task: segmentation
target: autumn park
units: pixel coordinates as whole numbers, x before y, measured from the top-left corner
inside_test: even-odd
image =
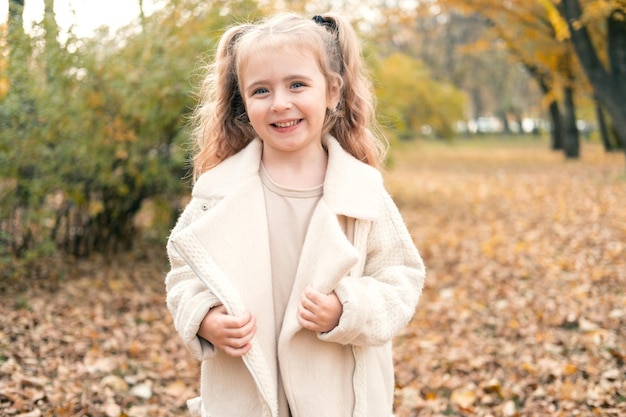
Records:
[[[566,417],[626,416],[626,0],[521,0],[297,1],[127,0],[130,18],[116,28],[103,23],[84,34],[78,12],[70,25],[59,10],[80,4],[66,0],[8,0],[0,6],[0,118],[0,417],[163,417],[188,415],[186,400],[199,395],[199,365],[181,341],[165,303],[164,277],[170,268],[164,244],[190,194],[188,117],[197,100],[200,66],[212,57],[218,37],[229,25],[286,9],[310,15],[332,10],[349,16],[363,42],[363,53],[374,82],[378,119],[390,144],[383,174],[386,186],[400,210],[427,268],[425,286],[413,319],[394,340],[395,416]]]

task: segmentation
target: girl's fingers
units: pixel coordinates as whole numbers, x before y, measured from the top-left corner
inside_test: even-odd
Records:
[[[298,319],[302,327],[311,330],[321,332],[329,331],[336,327],[343,310],[341,303],[334,292],[327,295],[308,287],[303,291],[298,309]]]
[[[250,324],[249,326],[234,331],[234,334],[229,335],[228,339],[229,339],[231,346],[236,347],[241,347],[247,344],[251,341],[254,336],[256,332],[256,326]]]
[[[315,309],[315,304],[310,301],[307,297],[303,295],[301,299],[300,303],[298,307],[299,312],[304,313],[308,313],[313,314],[313,310]]]
[[[312,312],[305,306],[301,303],[298,307],[298,316],[307,321],[313,321],[315,318],[315,314]]]
[[[300,325],[304,328],[308,330],[315,331],[320,331],[320,327],[313,321],[309,320],[304,316],[302,314],[298,314],[298,321]]]
[[[244,355],[252,348],[250,343],[256,332],[256,318],[249,312],[237,317],[228,314],[224,306],[215,306],[207,315],[201,326],[201,335],[207,340],[230,356],[239,357]]]
[[[322,303],[325,296],[324,294],[316,290],[311,287],[308,287],[304,290],[303,295],[303,299],[307,300],[310,304],[310,305],[314,306],[318,305]]]
[[[251,348],[251,342],[256,332],[256,327],[253,327],[250,332],[242,337],[234,338],[230,338],[225,342],[224,351],[231,356],[237,357],[245,355]]]
[[[251,317],[241,325],[239,321],[236,324],[232,322],[224,326],[224,336],[229,339],[234,340],[244,340],[251,339],[254,334],[256,330],[256,321]]]
[[[228,355],[234,357],[239,357],[243,356],[249,352],[251,348],[251,344],[247,344],[241,347],[237,347],[225,346],[222,350]]]
[[[240,317],[230,316],[226,316],[224,320],[223,326],[228,335],[232,337],[242,337],[249,333],[252,329],[256,327],[256,321],[254,317],[249,313],[244,314],[246,315]]]

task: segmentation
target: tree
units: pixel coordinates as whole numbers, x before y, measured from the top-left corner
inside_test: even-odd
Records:
[[[551,85],[552,76],[550,72],[544,69],[540,68],[536,63],[521,61],[521,62],[536,81],[544,97],[550,97],[547,101],[549,102],[548,107],[548,113],[552,123],[551,136],[551,146],[553,150],[558,150],[563,149],[563,131],[561,119],[562,119],[558,100],[550,96],[552,93],[550,85]]]
[[[10,0],[9,3],[8,28],[8,43],[16,43],[25,37],[23,26],[23,20],[22,16],[24,9],[24,0]],[[22,54],[19,48],[9,48],[8,71],[9,77],[11,78],[10,83],[14,86],[19,75],[18,68],[25,63],[25,54]]]
[[[579,133],[576,127],[576,113],[575,96],[588,89],[581,72],[572,58],[573,53],[572,48],[563,35],[564,25],[555,25],[557,12],[548,0],[538,0],[530,1],[514,0],[503,2],[488,0],[461,1],[457,0],[438,0],[440,4],[480,16],[505,44],[512,56],[524,65],[535,78],[544,95],[553,123],[553,148],[563,148],[567,157],[576,159],[579,155]],[[565,109],[562,115],[555,100],[559,100]]]
[[[583,3],[579,0],[560,0],[554,1],[569,30],[569,36],[581,65],[594,89],[596,97],[606,109],[611,118],[621,142],[626,143],[626,2],[622,0],[599,1],[595,0]],[[604,36],[594,42],[594,25],[599,21],[604,21]]]
[[[574,90],[572,88],[574,81],[571,76],[575,73],[570,69],[571,61],[567,48],[560,42],[555,42],[554,30],[546,19],[539,18],[534,21],[525,18],[524,28],[516,31],[511,30],[508,21],[500,22],[483,17],[499,39],[504,43],[507,50],[515,61],[520,62],[536,82],[540,90],[543,94],[552,126],[551,133],[551,146],[553,150],[559,150],[568,149],[566,156],[577,157],[579,153],[578,148],[579,141],[575,117],[568,118],[567,124],[561,110],[559,97],[573,97]],[[574,103],[573,99],[567,100],[561,99],[565,108],[565,114],[575,115]],[[564,71],[571,75],[566,79],[563,75]],[[564,78],[569,81],[563,83]]]
[[[6,92],[0,103],[0,176],[3,185],[0,189],[3,205],[0,211],[0,219],[3,219],[0,229],[0,254],[13,251],[19,251],[34,239],[32,231],[24,227],[22,220],[26,215],[25,208],[36,202],[38,196],[32,185],[31,180],[37,169],[36,158],[25,157],[33,154],[29,151],[32,145],[31,136],[36,127],[36,102],[28,71],[32,49],[30,42],[23,28],[24,0],[10,0],[9,5],[8,28],[5,46],[9,54],[2,54],[8,57],[6,76],[7,84]]]
[[[458,120],[475,119],[484,115],[497,114],[506,122],[512,117],[520,120],[522,113],[538,101],[539,93],[528,84],[528,75],[508,58],[501,42],[493,37],[486,29],[485,21],[476,14],[467,15],[454,11],[445,12],[433,2],[420,1],[414,9],[398,2],[385,2],[385,7],[380,7],[378,11],[382,16],[373,36],[377,43],[392,50],[396,50],[420,62],[429,69],[428,73],[431,80],[422,80],[428,83],[432,82],[451,85],[464,92],[467,97],[462,116]]]
[[[54,61],[57,56],[60,52],[60,46],[58,42],[59,28],[54,15],[54,0],[44,0],[44,15],[43,26],[45,34],[44,37],[45,42],[44,49],[46,56],[46,68],[47,82],[50,83],[54,82],[55,76],[53,72],[55,68]]]
[[[376,79],[376,93],[380,105],[379,117],[384,125],[393,128],[400,138],[411,139],[422,134],[433,134],[438,137],[449,138],[453,136],[455,123],[463,119],[463,111],[466,100],[465,95],[450,84],[433,80],[427,68],[420,62],[407,55],[399,53],[393,53],[388,56],[378,58],[374,71]]]

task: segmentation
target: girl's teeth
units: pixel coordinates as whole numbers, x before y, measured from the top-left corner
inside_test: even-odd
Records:
[[[283,123],[275,123],[275,126],[280,128],[284,128],[294,126],[298,121],[296,120],[294,120],[289,122]]]

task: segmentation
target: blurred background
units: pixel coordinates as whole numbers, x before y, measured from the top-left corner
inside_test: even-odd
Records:
[[[184,127],[185,117],[194,105],[199,63],[209,59],[220,32],[230,24],[287,8],[311,14],[330,9],[350,15],[363,38],[366,58],[376,83],[380,119],[392,141],[442,141],[467,140],[477,135],[522,136],[529,138],[550,137],[550,148],[562,151],[567,158],[579,158],[581,140],[600,141],[608,152],[624,146],[626,116],[624,1],[472,1],[436,0],[307,2],[303,1],[253,1],[131,0],[112,2],[57,0],[2,1],[0,7],[2,21],[0,67],[0,260],[29,259],[60,252],[77,256],[131,246],[140,228],[142,237],[162,239],[180,207],[179,198],[189,191],[189,183],[180,182],[187,175],[187,137]]]
[[[391,145],[385,176],[426,263],[429,274],[416,318],[396,340],[397,416],[617,416],[626,414],[626,11],[625,0],[363,0],[359,1],[65,0],[0,0],[0,414],[10,416],[185,416],[185,400],[197,392],[197,367],[178,340],[165,307],[163,281],[168,268],[164,242],[191,191],[187,117],[194,106],[203,65],[210,60],[220,34],[230,25],[287,9],[312,16],[330,10],[348,15],[362,39],[366,63],[374,79],[380,122]]]

